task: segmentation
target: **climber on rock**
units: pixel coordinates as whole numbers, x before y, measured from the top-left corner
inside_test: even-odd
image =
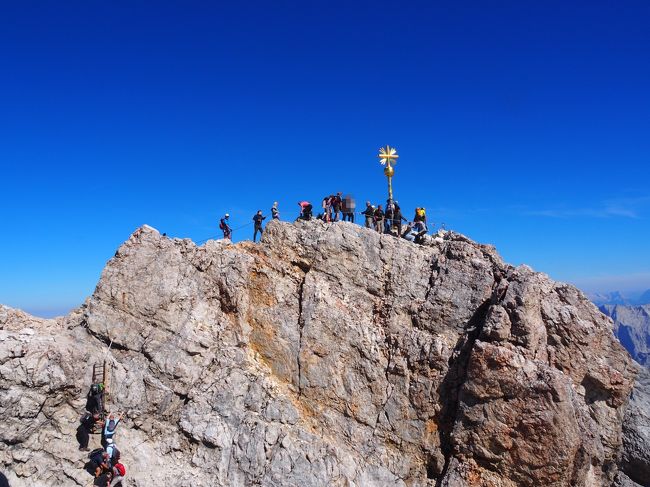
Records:
[[[220,219],[220,222],[219,227],[223,232],[223,238],[231,240],[232,238],[232,230],[229,224],[229,215],[227,212],[224,217]]]
[[[121,455],[116,443],[110,438],[106,440],[106,444],[105,453],[107,454],[108,462],[109,467],[113,465],[115,462],[119,461]]]
[[[414,222],[413,227],[413,231],[415,234],[414,242],[417,244],[421,244],[424,243],[424,237],[427,233],[427,229],[426,224],[422,221],[417,221],[419,222]]]
[[[253,241],[254,243],[256,241],[257,233],[260,232],[260,238],[263,232],[262,222],[266,219],[266,217],[262,215],[262,210],[258,210],[256,214],[253,216],[254,226],[254,234]]]
[[[92,414],[90,412],[86,412],[80,419],[80,424],[77,429],[76,437],[79,444],[79,451],[88,451],[89,436],[92,431],[97,423],[101,421],[100,417],[98,413]]]
[[[413,242],[417,244],[423,244],[425,240],[425,236],[427,233],[426,227],[423,222],[410,222],[407,227],[402,237],[407,240]]]
[[[426,212],[425,208],[418,207],[415,211],[415,215],[413,221],[414,223],[421,222],[426,226],[427,222],[426,216]]]
[[[100,383],[92,384],[89,391],[87,395],[86,410],[92,415],[96,414],[103,415],[104,413],[104,384]]]
[[[110,477],[110,483],[107,482],[107,487],[121,487],[123,483],[121,483],[124,479],[126,475],[126,470],[123,464],[118,461],[113,465],[111,470]]]
[[[108,440],[112,440],[114,435],[115,435],[116,429],[123,417],[124,413],[121,414],[116,418],[115,414],[112,413],[108,415],[105,421],[104,426],[102,433],[102,445],[106,448]]]
[[[298,218],[299,219],[307,220],[311,220],[312,216],[312,204],[307,201],[302,201],[297,204],[301,207],[301,212]]]
[[[278,208],[278,202],[274,202],[273,207],[272,205],[271,211],[272,219],[275,220],[279,220],[279,216],[280,216]]]
[[[110,471],[111,467],[109,454],[105,451],[101,449],[97,449],[89,454],[90,466],[92,467],[95,478],[97,478],[106,473]]]

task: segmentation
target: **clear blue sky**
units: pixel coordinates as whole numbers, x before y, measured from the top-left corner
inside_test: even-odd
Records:
[[[494,243],[508,262],[525,263],[558,279],[573,282],[588,290],[650,288],[650,2],[479,2],[194,2],[86,1],[4,1],[0,18],[0,163],[2,171],[0,198],[0,302],[49,316],[80,304],[93,290],[104,264],[132,231],[145,222],[170,235],[201,240],[217,234],[218,217],[229,210],[235,227],[249,222],[257,208],[266,211],[278,199],[283,218],[294,219],[299,198],[318,201],[327,193],[340,190],[378,203],[385,199],[385,180],[375,154],[384,143],[398,147],[400,157],[394,182],[396,196],[409,216],[416,205],[427,206],[429,218],[482,242]],[[250,226],[234,236],[250,239]]]

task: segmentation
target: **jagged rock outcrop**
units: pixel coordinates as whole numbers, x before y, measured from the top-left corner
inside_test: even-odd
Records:
[[[623,450],[621,468],[624,474],[639,485],[650,486],[650,370],[642,369],[635,384],[629,404],[626,410],[623,426]]]
[[[91,480],[82,468],[83,458],[73,441],[90,378],[90,363],[108,358],[113,365],[110,404],[130,414],[117,436],[131,485],[224,486],[569,486],[609,486],[615,479],[620,458],[622,420],[637,368],[611,333],[609,322],[580,292],[523,266],[517,268],[504,264],[491,246],[479,245],[455,233],[419,246],[346,223],[301,222],[296,224],[270,222],[260,244],[210,241],[199,248],[189,240],[169,239],[146,226],[135,232],[108,264],[92,297],[77,312],[58,320],[37,320],[5,307],[0,312],[0,463],[12,486],[88,485]]]
[[[634,306],[612,305],[603,305],[599,307],[603,313],[612,318],[614,325],[614,332],[624,346],[636,361],[645,366],[650,366],[650,305]]]

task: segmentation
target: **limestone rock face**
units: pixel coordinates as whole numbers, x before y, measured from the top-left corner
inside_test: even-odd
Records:
[[[636,382],[625,416],[623,427],[623,444],[622,469],[629,478],[641,485],[650,486],[650,369],[642,369]]]
[[[636,306],[610,305],[602,305],[599,309],[605,314],[611,317],[614,323],[614,332],[624,346],[635,360],[643,366],[650,367],[650,304]]]
[[[609,320],[575,288],[554,282],[524,266],[516,268],[503,263],[493,248],[451,233],[419,246],[346,223],[303,222],[291,224],[269,222],[261,244],[210,241],[199,248],[189,240],[169,239],[147,226],[137,230],[108,263],[93,295],[79,310],[60,320],[38,320],[6,307],[0,310],[0,464],[12,486],[88,485],[92,480],[83,469],[84,458],[74,439],[94,363],[111,362],[109,405],[129,414],[116,436],[131,486],[250,486],[610,486],[617,476],[622,440],[622,420],[638,368],[612,335]]]

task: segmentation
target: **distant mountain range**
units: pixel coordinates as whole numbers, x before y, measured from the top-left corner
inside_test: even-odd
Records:
[[[615,324],[614,333],[635,360],[642,365],[650,368],[650,304],[635,306],[630,306],[615,304],[606,304],[598,307],[605,314],[611,317]]]
[[[650,304],[650,289],[640,293],[623,293],[619,291],[614,291],[603,293],[589,293],[587,294],[591,301],[598,306],[609,305],[639,306],[643,305]]]

